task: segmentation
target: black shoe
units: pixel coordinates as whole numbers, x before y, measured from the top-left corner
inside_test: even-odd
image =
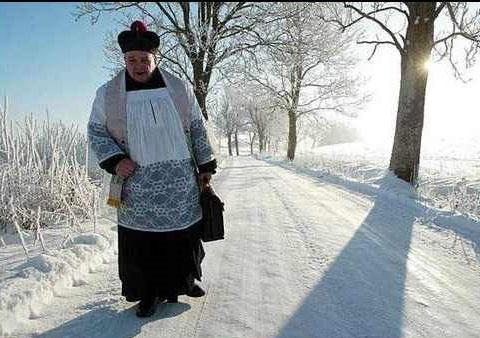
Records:
[[[156,306],[156,298],[154,297],[147,297],[149,298],[142,299],[139,303],[137,308],[136,315],[139,317],[148,317],[152,316],[155,312]]]
[[[205,295],[205,291],[199,286],[196,284],[187,292],[187,296],[196,298],[201,297]]]

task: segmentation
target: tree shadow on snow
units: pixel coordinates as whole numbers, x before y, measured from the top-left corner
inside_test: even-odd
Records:
[[[425,224],[434,230],[450,231],[459,236],[471,246],[474,252],[476,260],[480,263],[480,237],[479,222],[475,220],[451,211],[439,211],[429,207],[418,204],[415,206],[419,220],[425,220]],[[273,163],[266,160],[267,163],[275,165],[310,179],[314,179],[315,184],[322,186],[327,184],[339,187],[339,188],[361,193],[371,197],[376,197],[378,190],[368,184],[360,182],[352,181],[313,169],[291,166],[287,163],[277,162],[279,163]],[[465,253],[465,257],[468,263],[472,257]],[[458,245],[463,245],[463,241],[458,241]],[[452,245],[456,245],[457,241],[454,239]],[[432,211],[434,216],[432,219]]]
[[[414,209],[404,206],[399,200],[388,198],[379,193],[371,210],[353,236],[333,262],[296,311],[278,333],[278,338],[312,337],[345,338],[352,337],[401,338],[402,334],[406,272],[406,266],[411,239],[412,227],[416,216]]]
[[[109,338],[132,337],[138,335],[141,331],[142,326],[154,321],[177,316],[191,308],[190,304],[182,303],[168,304],[165,303],[157,305],[156,314],[148,318],[139,318],[135,316],[136,305],[119,312],[114,308],[107,306],[94,307],[92,310],[65,323],[53,329],[36,336],[44,338],[65,338],[69,337],[74,338]]]

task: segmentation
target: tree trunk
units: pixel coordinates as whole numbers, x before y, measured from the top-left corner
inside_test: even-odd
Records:
[[[230,133],[227,134],[228,144],[228,152],[229,156],[232,156],[233,155],[232,150],[232,134]]]
[[[209,48],[198,48],[198,46],[205,46],[208,39],[210,21],[212,24],[211,30],[216,31],[219,24],[218,17],[218,8],[213,10],[211,3],[203,2],[197,3],[197,10],[202,14],[198,16],[202,27],[206,28],[201,33],[198,37],[192,30],[189,20],[184,18],[190,18],[189,14],[191,9],[194,5],[187,2],[180,3],[183,8],[185,29],[184,32],[188,41],[186,53],[191,63],[193,71],[193,80],[195,85],[194,92],[203,115],[207,121],[208,117],[206,106],[208,90],[215,59],[217,54],[215,41],[207,46]],[[212,6],[219,6],[217,3]]]
[[[289,126],[288,142],[287,151],[287,157],[290,161],[294,161],[297,142],[297,111],[298,105],[300,98],[300,94],[302,79],[302,74],[303,70],[301,53],[300,42],[297,47],[296,56],[296,60],[293,65],[291,72],[290,80],[291,88],[291,103],[289,111],[288,110]]]
[[[239,156],[239,151],[238,136],[238,130],[236,130],[235,133],[235,141],[236,155]]]
[[[428,74],[425,64],[430,56],[432,47],[434,31],[434,18],[435,2],[420,2],[418,3],[410,3],[410,19],[407,29],[405,51],[401,56],[401,81],[394,141],[390,163],[390,168],[396,176],[405,181],[415,185],[418,177],[423,126],[425,97]]]
[[[264,140],[265,136],[264,136],[263,132],[259,131],[259,135],[258,133],[259,139],[259,151],[261,154],[264,150]]]
[[[253,147],[256,136],[256,133],[254,133],[250,140],[250,154],[253,155]]]
[[[288,143],[287,154],[287,158],[292,161],[294,160],[297,141],[296,124],[297,117],[294,111],[290,111],[288,114],[289,120],[289,126]]]
[[[195,84],[194,91],[196,98],[202,113],[206,120],[208,120],[208,115],[206,109],[206,104],[207,92],[204,87],[206,87],[205,86],[202,79],[199,74],[194,79]],[[199,72],[198,71],[193,73],[195,74]]]

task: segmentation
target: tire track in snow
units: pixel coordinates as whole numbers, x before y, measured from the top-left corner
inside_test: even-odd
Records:
[[[230,212],[233,209],[231,216],[235,224],[230,224],[231,228],[225,242],[228,246],[224,250],[220,268],[218,290],[220,297],[216,300],[221,301],[235,294],[233,306],[222,324],[226,330],[237,328],[234,334],[227,335],[222,331],[216,332],[217,336],[240,337],[273,337],[277,331],[301,302],[304,294],[308,293],[308,285],[300,281],[302,274],[302,267],[298,264],[303,252],[297,243],[290,242],[285,234],[286,226],[294,227],[295,221],[284,209],[283,205],[268,182],[275,167],[268,165],[266,169],[256,164],[260,161],[238,159],[231,171],[230,181],[223,187],[233,194],[225,198]],[[211,320],[219,317],[207,306],[205,318]],[[214,332],[202,328],[203,337],[213,337]],[[242,290],[229,290],[232,285]],[[237,269],[231,269],[230,265],[236,265]],[[236,280],[233,284],[227,281]],[[240,186],[247,187],[240,190]],[[236,307],[245,307],[237,310]]]
[[[302,176],[297,175],[279,167],[272,173],[279,179],[268,182],[272,190],[282,204],[289,217],[292,221],[290,227],[291,230],[297,232],[305,248],[306,255],[302,257],[309,257],[308,261],[312,270],[319,271],[325,270],[335,258],[336,255],[328,254],[324,244],[322,245],[327,234],[321,232],[319,225],[320,219],[316,220],[307,214],[308,209],[301,209],[307,205],[311,205],[313,200],[318,209],[325,211],[322,216],[328,214],[341,221],[344,232],[349,235],[354,230],[350,224],[359,224],[358,222],[367,212],[370,207],[362,199],[353,197],[349,198],[349,201],[360,207],[363,211],[359,215],[347,217],[344,213],[329,206],[318,197],[328,191],[322,187],[319,187],[312,192],[311,187],[312,182]],[[307,183],[307,187],[302,186],[298,189],[282,191],[278,186],[280,182],[285,182],[289,182],[288,187],[297,186],[301,183]],[[305,281],[310,279],[304,276]],[[291,242],[288,235],[286,239]],[[351,194],[340,191],[347,195]]]

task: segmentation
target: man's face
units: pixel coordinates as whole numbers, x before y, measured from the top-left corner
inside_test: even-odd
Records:
[[[145,51],[137,51],[135,50],[126,52],[124,56],[126,67],[129,74],[135,81],[143,83],[149,80],[156,66],[155,62],[155,58],[153,54]]]

